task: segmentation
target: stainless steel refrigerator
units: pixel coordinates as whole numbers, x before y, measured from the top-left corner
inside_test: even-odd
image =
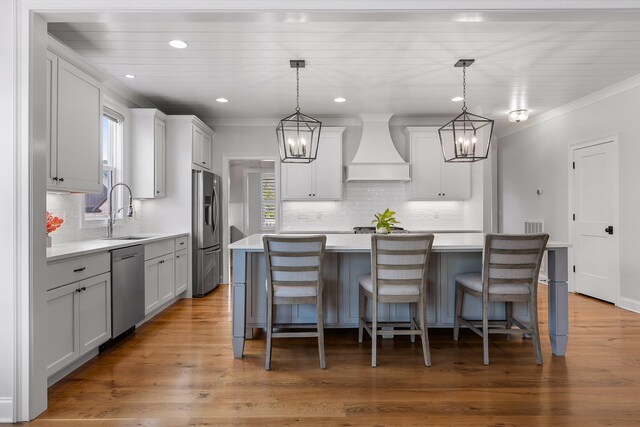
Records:
[[[193,265],[193,297],[201,297],[216,287],[220,281],[220,276],[222,260],[220,246],[222,240],[221,231],[221,206],[220,177],[209,172],[194,170],[192,174],[192,217]]]

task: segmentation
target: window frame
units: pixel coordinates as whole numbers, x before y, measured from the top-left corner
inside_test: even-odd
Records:
[[[277,200],[277,187],[275,172],[261,172],[260,175],[260,200],[261,198],[260,214],[261,220],[260,229],[264,231],[275,231],[277,224],[278,217]],[[264,195],[264,181],[266,176],[269,176],[273,183],[273,200],[265,200]],[[265,210],[265,206],[269,206],[272,207],[274,217],[272,226],[266,226]]]

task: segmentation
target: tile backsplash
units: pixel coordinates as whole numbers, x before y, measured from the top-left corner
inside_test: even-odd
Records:
[[[388,208],[395,212],[401,227],[412,230],[452,230],[465,228],[465,202],[455,201],[408,201],[405,193],[407,189],[406,184],[398,182],[349,182],[343,184],[343,201],[287,201],[282,203],[282,224],[281,231],[349,231],[355,226],[370,226],[374,213],[381,212]]]
[[[106,221],[92,222],[84,221],[84,194],[65,194],[47,193],[47,210],[56,216],[61,218],[65,221],[60,228],[50,234],[51,235],[53,244],[74,241],[98,239],[105,238],[107,231]],[[122,218],[117,220],[114,226],[114,236],[138,233],[142,230],[141,221],[139,215],[141,211],[139,207],[140,202],[134,200],[134,218]]]

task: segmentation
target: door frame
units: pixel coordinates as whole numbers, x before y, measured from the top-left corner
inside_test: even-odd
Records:
[[[618,237],[620,233],[619,206],[619,133],[614,134],[569,145],[568,150],[568,207],[569,239],[571,244],[570,255],[573,265],[575,265],[576,256],[577,240],[575,233],[575,223],[572,218],[574,211],[574,171],[573,167],[574,157],[577,150],[607,143],[611,143],[614,164],[613,189],[613,224],[614,230],[619,230],[613,235],[615,239],[614,248],[614,272],[615,298],[614,302],[615,306],[619,306],[620,298],[620,273],[619,248],[620,242]],[[569,284],[569,291],[576,292],[576,275],[572,268],[569,273],[572,279]]]
[[[229,174],[230,162],[233,160],[265,160],[274,162],[274,166],[276,193],[276,227],[275,232],[278,233],[281,227],[281,217],[280,180],[280,157],[276,155],[233,155],[222,155],[222,188],[223,198],[222,206],[223,228],[224,226],[222,251],[223,255],[223,272],[226,274],[227,282],[230,283],[231,276],[228,247],[230,243],[228,211],[229,211]]]

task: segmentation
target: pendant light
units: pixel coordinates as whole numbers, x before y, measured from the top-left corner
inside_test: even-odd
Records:
[[[466,105],[466,68],[470,66],[474,61],[474,59],[460,59],[454,66],[463,68],[463,102],[462,113],[439,129],[439,136],[445,162],[455,163],[456,162],[473,162],[486,159],[489,154],[490,144],[494,121],[490,119],[468,112]]]
[[[315,119],[300,112],[299,99],[299,68],[305,68],[305,60],[290,60],[290,67],[296,69],[296,105],[295,112],[291,115],[284,118],[280,121],[276,129],[281,162],[286,163],[310,163],[316,159],[320,134],[322,123]]]

